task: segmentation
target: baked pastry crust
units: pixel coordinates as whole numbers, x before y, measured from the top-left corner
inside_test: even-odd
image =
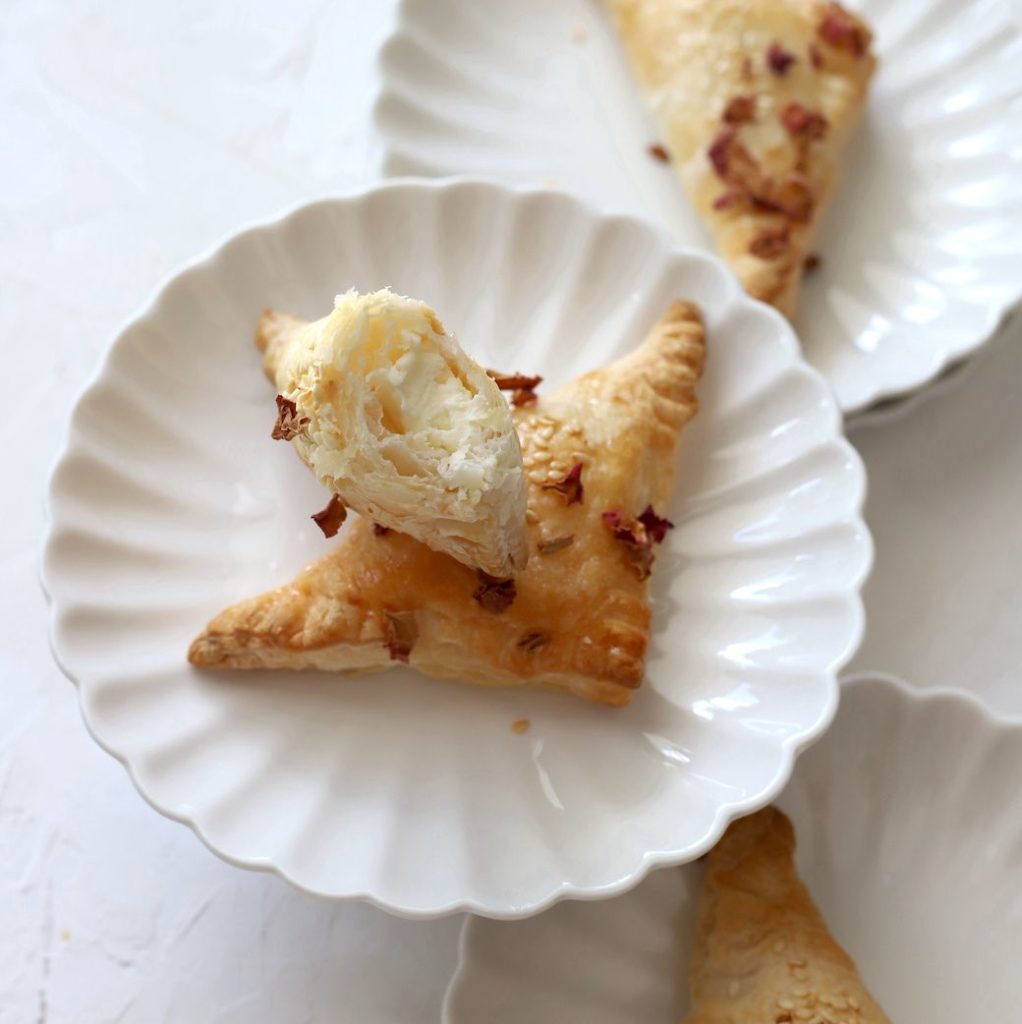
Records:
[[[891,1024],[865,987],[851,958],[835,941],[797,873],[794,862],[795,836],[790,821],[776,808],[768,808],[733,823],[709,856],[699,902],[695,940],[689,975],[693,1009],[686,1024]]]
[[[528,566],[515,579],[516,597],[502,608],[500,584],[398,532],[381,533],[361,517],[347,525],[335,549],[303,572],[293,583],[227,609],[192,644],[188,657],[194,665],[213,667],[313,669],[362,672],[386,669],[403,660],[427,674],[484,685],[544,685],[607,704],[624,706],[641,682],[649,633],[648,585],[632,556],[632,546],[618,538],[603,517],[610,510],[635,518],[649,506],[662,514],[673,489],[677,444],[683,427],[697,412],[695,389],[703,367],[705,348],[701,316],[694,304],[675,302],[637,350],[608,367],[591,372],[515,413],[528,483],[530,555]],[[583,488],[580,495],[570,480],[573,469]]]
[[[349,292],[337,297],[333,313],[310,324],[274,310],[263,313],[256,335],[266,373],[282,397],[293,403],[293,428],[286,437],[320,481],[348,507],[382,525],[400,530],[468,565],[495,575],[511,575],[525,566],[529,553],[525,517],[526,498],[520,449],[507,402],[493,379],[460,348],[427,304],[383,290],[366,295]]]
[[[876,60],[870,50],[871,34],[863,21],[834,3],[821,0],[606,0],[639,82],[649,98],[677,173],[719,248],[749,294],[771,304],[790,318],[794,313],[805,262],[812,249],[823,210],[833,192],[845,145],[862,109]]]

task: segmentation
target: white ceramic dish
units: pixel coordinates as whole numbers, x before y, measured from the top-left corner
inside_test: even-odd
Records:
[[[572,198],[481,183],[406,182],[304,207],[277,222],[244,232],[172,280],[118,339],[72,417],[66,450],[53,476],[45,577],[53,603],[53,645],[64,671],[78,682],[85,719],[99,743],[125,762],[142,794],[159,810],[192,826],[214,851],[240,865],[272,869],[316,894],[364,897],[409,916],[469,909],[497,916],[526,915],[564,896],[597,897],[624,890],[655,864],[680,862],[705,850],[734,813],[765,801],[785,784],[795,752],[826,727],[836,703],[836,674],[862,636],[860,590],[872,549],[860,516],[865,478],[823,381],[801,361],[792,331],[778,315],[746,299],[715,260],[681,249],[639,220],[603,217]],[[676,524],[654,577],[656,621],[646,684],[628,710],[616,711],[541,692],[500,692],[426,680],[409,670],[344,682],[323,675],[199,673],[184,663],[188,641],[221,606],[286,581],[328,547],[308,518],[323,494],[290,450],[267,439],[274,405],[251,340],[259,310],[268,305],[315,317],[328,309],[335,291],[385,285],[429,300],[483,364],[537,370],[554,384],[633,347],[672,297],[695,296],[707,317],[711,351],[699,417],[685,436],[681,483],[670,513]],[[526,736],[511,734],[511,723],[524,717],[533,724]]]
[[[1010,0],[861,0],[858,6],[875,26],[880,62],[869,109],[819,241],[824,264],[807,282],[796,326],[809,361],[824,374],[848,414],[920,387],[983,343],[1022,292],[1019,270],[1022,209],[1018,183],[1022,170],[1022,40]],[[478,173],[511,181],[556,184],[612,208],[635,212],[662,224],[684,243],[705,247],[709,241],[682,196],[671,169],[651,159],[646,149],[657,137],[599,0],[403,0],[395,32],[382,52],[383,91],[376,108],[376,123],[386,143],[385,170],[395,174]]]
[[[974,699],[948,692],[924,696],[891,680],[873,679],[844,687],[841,710],[826,737],[802,757],[780,803],[796,823],[799,868],[837,938],[850,950],[874,995],[897,1024],[958,1024],[966,1020],[1015,1020],[1018,1012],[1018,959],[1022,935],[1022,728],[997,724]],[[677,1024],[689,1009],[685,981],[701,866],[655,872],[630,894],[598,904],[567,903],[527,922],[501,923],[468,917],[462,935],[461,960],[446,997],[445,1022],[456,1024]]]

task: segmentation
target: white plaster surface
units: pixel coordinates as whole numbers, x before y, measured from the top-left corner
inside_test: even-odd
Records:
[[[393,19],[393,0],[139,2],[135,0],[5,0],[0,21],[0,333],[5,381],[0,411],[3,529],[0,533],[0,1024],[89,1024],[211,1021],[234,1024],[350,1021],[362,1024],[436,1021],[445,985],[455,964],[459,918],[420,924],[395,919],[365,905],[319,902],[270,877],[242,872],[221,863],[185,828],[160,818],[136,794],[122,768],[91,742],[80,720],[73,689],[50,660],[37,566],[45,484],[70,405],[114,333],[166,275],[247,221],[267,219],[286,206],[370,180],[378,173],[379,152],[370,130],[375,54]],[[877,539],[878,567],[867,589],[869,629],[855,668],[893,670],[920,684],[969,686],[999,710],[1022,715],[1017,639],[1022,609],[1022,430],[1022,317],[961,376],[896,416],[852,432],[872,476],[868,514]]]
[[[188,830],[157,815],[138,797],[122,767],[95,745],[82,726],[73,689],[51,661],[36,563],[44,514],[43,493],[69,408],[118,327],[142,305],[165,276],[246,222],[270,218],[284,207],[372,179],[379,161],[369,129],[376,51],[392,20],[392,4],[373,0],[314,2],[75,0],[5,0],[0,18],[0,331],[6,381],[1,409],[0,535],[0,1023],[5,1024],[147,1024],[151,1022],[245,1024],[349,1021],[364,1024],[434,1021],[455,960],[459,919],[424,924],[397,920],[365,905],[318,902],[272,877],[241,872],[219,861]]]

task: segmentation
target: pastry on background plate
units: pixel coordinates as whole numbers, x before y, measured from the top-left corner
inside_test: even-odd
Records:
[[[625,705],[641,682],[650,631],[648,580],[658,547],[672,525],[663,517],[673,489],[678,442],[683,428],[698,410],[695,393],[704,362],[704,330],[696,306],[676,301],[635,351],[609,366],[587,373],[547,396],[521,403],[513,412],[528,481],[529,564],[511,580],[480,573],[396,530],[383,530],[364,517],[349,523],[333,550],[284,587],[237,604],[217,616],[191,646],[188,657],[196,666],[368,672],[406,662],[430,675],[485,685],[543,685],[612,705]]]
[[[662,156],[670,159],[720,251],[751,296],[771,304],[790,317],[794,314],[804,266],[812,251],[821,216],[836,184],[848,138],[858,119],[875,65],[868,26],[837,3],[824,0],[607,0],[638,80],[649,98],[667,146]]]
[[[692,1010],[685,1024],[891,1024],[867,990],[850,957],[836,942],[794,867],[795,836],[791,823],[783,813],[772,807],[733,822],[710,855],[699,899],[695,940],[689,972]]]
[[[506,577],[523,568],[529,555],[525,519],[525,486],[520,448],[506,400],[493,379],[461,349],[427,304],[383,290],[363,296],[353,291],[337,296],[332,314],[310,324],[271,310],[260,321],[256,342],[264,352],[264,369],[277,388],[278,421],[273,436],[289,440],[320,481],[337,497],[318,519],[328,534],[336,531],[348,507],[385,527],[397,529],[464,563]]]

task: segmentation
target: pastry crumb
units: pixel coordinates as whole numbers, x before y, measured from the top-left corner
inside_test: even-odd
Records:
[[[530,727],[530,721],[527,719],[519,719],[512,723],[511,728],[512,732],[519,735],[527,732]]]
[[[584,43],[588,38],[588,31],[581,25],[575,25],[571,31],[571,38],[574,43]]]
[[[655,143],[648,146],[647,150],[650,156],[662,163],[670,163],[670,155],[667,149],[661,143]]]
[[[60,938],[62,942],[69,942],[71,938],[71,933],[68,929],[63,929],[60,934]]]
[[[811,254],[804,260],[804,271],[808,274],[818,269],[822,262],[822,258],[817,254]]]

